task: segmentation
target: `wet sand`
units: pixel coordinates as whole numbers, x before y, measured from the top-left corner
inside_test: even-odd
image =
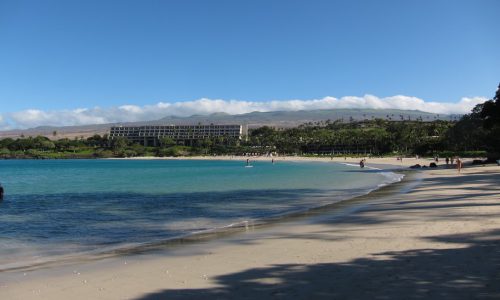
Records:
[[[500,299],[500,166],[465,167],[459,175],[456,169],[430,169],[416,173],[413,179],[387,187],[356,200],[310,216],[297,218],[262,228],[248,228],[240,233],[198,242],[170,246],[165,249],[138,255],[128,255],[29,271],[0,272],[0,299],[210,299],[278,299],[283,298],[314,299],[318,298],[337,299]],[[403,163],[395,164],[395,158],[368,159],[367,164],[405,166],[417,163],[416,159],[404,159]],[[355,163],[357,159],[339,161]]]

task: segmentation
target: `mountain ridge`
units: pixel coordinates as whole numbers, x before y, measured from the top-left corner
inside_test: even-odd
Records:
[[[311,122],[330,121],[342,120],[345,122],[365,120],[379,118],[397,121],[410,119],[411,120],[421,119],[423,121],[432,121],[437,119],[444,120],[450,120],[457,119],[459,115],[437,114],[415,110],[381,109],[348,108],[344,109],[325,109],[309,110],[287,111],[271,111],[263,112],[257,111],[241,114],[236,114],[232,115],[224,112],[217,112],[205,115],[197,114],[185,117],[183,116],[167,116],[157,120],[133,122],[119,122],[100,124],[79,125],[67,126],[39,126],[34,128],[0,131],[0,138],[11,137],[30,136],[43,135],[51,138],[76,137],[87,137],[96,134],[105,134],[113,126],[171,125],[206,124],[240,124],[253,128],[262,126],[283,127],[283,128],[292,127]]]

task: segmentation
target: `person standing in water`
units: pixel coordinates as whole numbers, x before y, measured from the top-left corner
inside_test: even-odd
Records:
[[[4,189],[1,183],[0,184],[0,201],[2,201],[4,197]]]

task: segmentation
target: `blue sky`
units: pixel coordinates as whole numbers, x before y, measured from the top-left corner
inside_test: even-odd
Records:
[[[304,100],[374,95],[383,101],[390,96],[403,95],[434,103],[457,103],[464,97],[492,97],[500,80],[500,45],[498,19],[500,0],[450,1],[431,0],[411,1],[296,1],[292,0],[240,1],[199,0],[159,1],[44,1],[0,0],[0,120],[7,127],[37,125],[21,123],[13,115],[27,110],[36,110],[37,114],[73,111],[78,108],[93,109],[97,106],[112,113],[113,109],[125,106],[129,111],[138,108],[179,105],[193,103],[202,98],[256,102],[264,106],[272,100]],[[54,117],[45,115],[45,123]]]

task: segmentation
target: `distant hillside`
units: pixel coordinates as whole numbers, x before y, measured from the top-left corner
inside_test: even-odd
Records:
[[[4,137],[35,136],[40,135],[52,138],[62,138],[87,137],[97,134],[104,134],[108,132],[110,127],[119,125],[128,126],[157,125],[164,125],[205,124],[241,124],[253,128],[266,125],[276,127],[293,127],[310,122],[314,122],[342,120],[346,122],[378,118],[398,121],[399,120],[413,120],[432,121],[437,119],[444,120],[458,119],[457,115],[448,115],[436,114],[414,110],[376,109],[330,109],[328,110],[292,111],[254,112],[236,115],[232,115],[225,113],[216,113],[208,115],[195,115],[188,117],[169,116],[158,120],[139,122],[132,122],[75,126],[55,127],[45,126],[22,130],[0,131],[0,137]]]
[[[356,121],[376,118],[398,120],[415,120],[420,117],[423,121],[431,121],[436,119],[449,120],[455,116],[434,114],[415,110],[404,110],[386,109],[382,110],[370,109],[332,109],[329,110],[291,111],[255,112],[237,115],[231,115],[223,113],[219,113],[203,116],[197,115],[185,118],[173,117],[166,117],[157,121],[169,124],[187,124],[200,123],[207,124],[214,123],[227,124],[231,123],[246,124],[252,127],[257,126],[268,125],[280,127],[291,127],[310,122],[344,120],[343,122]]]

